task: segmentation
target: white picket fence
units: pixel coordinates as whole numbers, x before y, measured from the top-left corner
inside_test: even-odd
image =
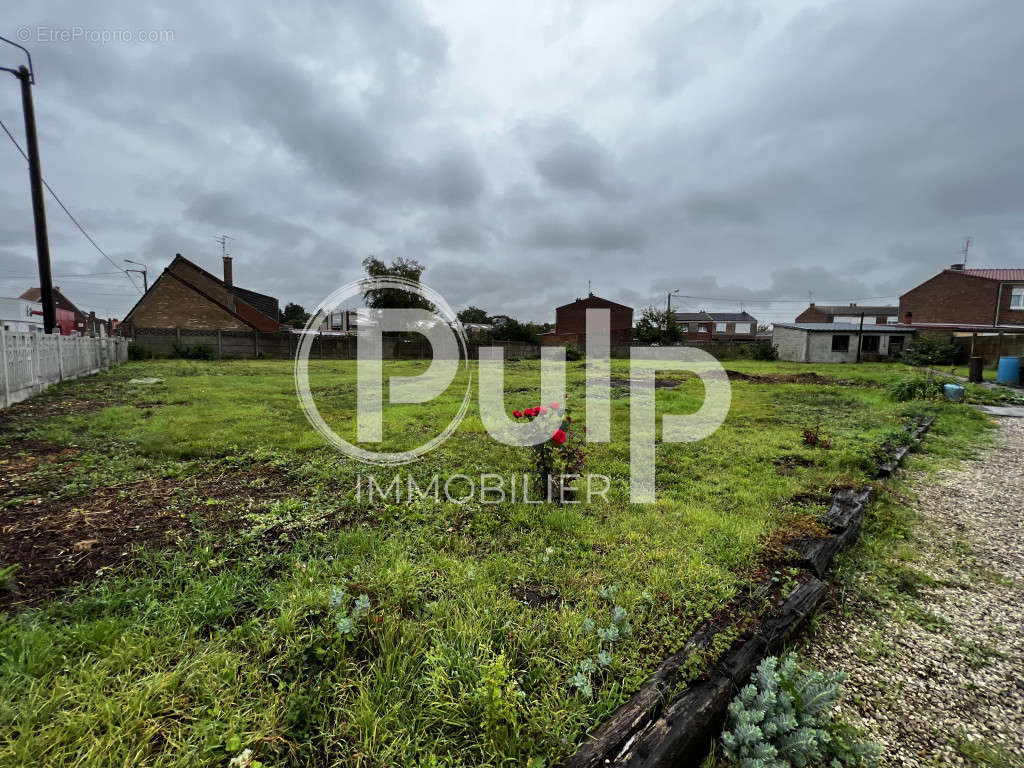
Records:
[[[55,383],[106,370],[112,365],[126,361],[128,357],[128,339],[116,337],[99,337],[48,335],[38,332],[8,332],[0,326],[0,389],[2,395],[1,408],[28,398]]]

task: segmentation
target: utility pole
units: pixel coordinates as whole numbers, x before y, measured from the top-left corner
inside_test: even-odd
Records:
[[[148,268],[145,264],[125,258],[124,262],[134,264],[142,267],[142,269],[126,269],[123,271],[128,272],[141,274],[144,282],[144,292],[148,292]]]
[[[24,51],[30,66],[20,65],[17,70],[4,67],[0,68],[13,74],[20,82],[25,126],[36,243],[44,326],[45,333],[52,333],[56,325],[56,317],[44,201],[44,193],[32,93],[31,89],[35,82],[31,64],[31,56],[26,48],[0,36],[0,41],[8,43]]]
[[[679,294],[679,289],[675,289],[667,294],[667,313],[671,315],[671,297],[675,294]]]
[[[865,313],[861,312],[860,315],[860,319],[858,337],[856,362],[859,363],[861,362],[863,331]]]

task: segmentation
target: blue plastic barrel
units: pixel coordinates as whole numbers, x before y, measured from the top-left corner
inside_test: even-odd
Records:
[[[1018,357],[1012,357],[1008,356],[999,358],[997,377],[998,383],[1003,384],[1018,385],[1020,382],[1020,362]]]
[[[944,397],[951,402],[959,402],[964,398],[965,389],[962,385],[950,383],[948,383],[943,386]]]

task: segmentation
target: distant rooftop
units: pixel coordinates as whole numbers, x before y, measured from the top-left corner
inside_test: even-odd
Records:
[[[809,307],[818,310],[826,314],[841,315],[855,315],[862,312],[869,315],[898,315],[898,306],[892,305],[872,305],[874,306],[853,304],[845,305],[823,305],[811,303]]]
[[[697,321],[702,322],[718,321],[721,322],[757,322],[755,318],[745,311],[741,312],[710,312],[701,310],[697,312],[675,312],[674,317],[677,322]]]
[[[961,271],[965,274],[973,276],[1002,281],[1024,281],[1024,268],[990,268],[972,269],[964,268],[963,270],[955,269],[951,271]]]
[[[787,328],[817,332],[856,332],[862,330],[867,333],[876,333],[911,332],[915,330],[913,326],[894,324],[879,325],[866,323],[862,326],[858,323],[783,323],[775,322],[774,328]]]

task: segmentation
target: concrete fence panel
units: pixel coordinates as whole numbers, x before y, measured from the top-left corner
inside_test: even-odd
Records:
[[[118,338],[48,335],[37,332],[11,332],[0,327],[0,407],[5,407],[28,398],[55,383],[95,373],[127,360],[128,356],[128,340]]]

